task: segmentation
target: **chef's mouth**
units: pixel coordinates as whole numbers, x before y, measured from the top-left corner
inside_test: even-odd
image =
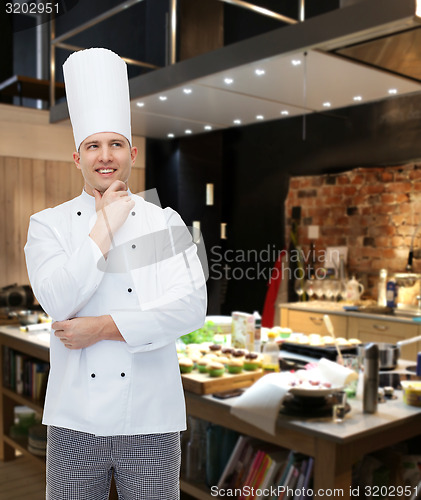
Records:
[[[96,169],[96,172],[102,175],[109,175],[113,174],[116,170],[117,169],[109,168],[98,168],[100,169]]]

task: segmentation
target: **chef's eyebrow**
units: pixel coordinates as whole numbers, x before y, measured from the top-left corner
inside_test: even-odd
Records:
[[[126,140],[130,147],[131,146],[129,141],[127,140],[129,139],[116,137],[109,140],[109,144],[111,144],[117,142],[124,144]],[[83,147],[88,147],[91,145],[95,144],[99,144],[101,142],[98,140],[91,140],[87,142],[85,142],[83,143]],[[80,152],[80,147],[79,150]]]

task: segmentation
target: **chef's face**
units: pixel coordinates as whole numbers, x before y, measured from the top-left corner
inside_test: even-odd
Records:
[[[93,188],[97,189],[101,194],[116,180],[121,180],[127,185],[132,166],[134,165],[137,154],[137,147],[130,147],[128,140],[120,134],[108,132],[101,132],[90,136],[83,141],[80,146],[79,151],[72,154],[76,165],[81,171],[85,181],[85,190],[88,194],[93,195]]]

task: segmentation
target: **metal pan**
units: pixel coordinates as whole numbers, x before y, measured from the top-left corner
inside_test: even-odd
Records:
[[[380,362],[379,365],[380,370],[392,370],[396,368],[399,360],[401,347],[414,342],[421,341],[421,336],[417,336],[411,338],[400,341],[395,344],[379,342],[373,342],[379,346],[379,358]],[[365,345],[360,345],[358,349],[358,353],[362,362],[364,357]]]

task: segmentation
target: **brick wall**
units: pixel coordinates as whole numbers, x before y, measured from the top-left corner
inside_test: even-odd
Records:
[[[286,201],[286,238],[289,242],[292,207],[301,206],[301,219],[299,227],[299,242],[306,253],[309,249],[312,240],[315,244],[316,255],[320,255],[327,246],[348,246],[348,272],[357,276],[366,286],[373,297],[377,296],[376,286],[380,268],[385,268],[390,272],[405,272],[411,239],[421,219],[421,164],[409,164],[404,166],[388,167],[359,168],[343,173],[290,178],[289,192]],[[308,239],[308,227],[311,225],[319,226],[319,239],[313,240]],[[415,239],[414,249],[421,249],[421,228]],[[414,271],[421,272],[421,260],[414,259]]]

